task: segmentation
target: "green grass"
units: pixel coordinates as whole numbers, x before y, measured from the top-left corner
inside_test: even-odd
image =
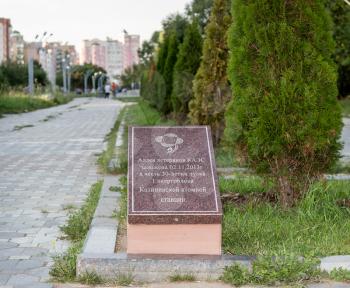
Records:
[[[196,281],[195,277],[193,275],[189,274],[176,274],[169,277],[170,282],[191,282]]]
[[[21,93],[11,93],[4,95],[0,95],[0,116],[3,114],[22,113],[44,108],[48,108],[53,106],[67,103],[73,99],[72,95],[55,94],[54,98],[50,99],[45,98],[40,96],[31,96]]]
[[[338,161],[328,172],[328,173],[335,174],[339,173],[350,174],[350,163],[342,163]]]
[[[98,274],[94,272],[86,271],[86,272],[79,276],[77,280],[80,284],[81,283],[89,285],[95,285],[102,284],[105,282]]]
[[[94,213],[97,206],[102,186],[102,180],[91,186],[87,199],[81,208],[70,215],[67,224],[61,227],[61,229],[65,234],[67,239],[71,240],[73,243],[71,247],[64,253],[53,258],[54,263],[50,271],[50,275],[55,282],[63,282],[76,281],[76,265],[77,257],[81,250],[92,219]],[[91,275],[85,275],[85,281],[93,281]]]
[[[84,239],[89,229],[90,224],[92,220],[94,212],[97,206],[99,199],[102,186],[102,180],[93,185],[86,200],[84,204],[81,208],[70,215],[67,224],[59,228],[64,232],[68,239],[72,241],[78,241]]]
[[[136,102],[140,101],[141,98],[139,97],[116,97],[115,99],[120,101],[123,102],[128,103],[132,102]]]
[[[350,271],[345,269],[340,268],[338,269],[333,269],[328,275],[328,277],[332,280],[338,281],[341,282],[349,282],[350,280]]]
[[[320,256],[346,254],[350,254],[350,236],[348,232],[350,228],[350,209],[337,204],[344,199],[350,199],[350,181],[329,181],[316,184],[312,187],[307,195],[297,206],[286,211],[280,209],[278,205],[267,203],[250,203],[243,205],[226,204],[224,208],[223,231],[223,248],[226,252],[238,255],[284,255],[288,254]],[[242,191],[251,193],[250,189]],[[227,187],[228,183],[220,185]]]
[[[350,117],[350,97],[348,97],[344,99],[339,101],[340,104],[342,108],[343,114],[344,116],[349,117]]]
[[[18,131],[23,129],[26,128],[34,127],[35,126],[31,124],[28,124],[24,125],[16,125],[13,129],[13,131]]]
[[[232,167],[237,167],[241,166],[237,161],[235,158],[234,154],[233,149],[229,149],[228,147],[218,146],[220,147],[215,148],[215,154],[216,162],[216,166],[221,168]]]
[[[121,286],[130,286],[134,281],[134,275],[133,277],[132,273],[122,274],[124,273],[118,273],[115,278],[109,281],[108,280],[109,284],[111,284]]]
[[[169,120],[162,117],[158,111],[150,106],[145,100],[141,100],[136,104],[128,107],[125,119],[126,124],[129,125],[150,126],[161,125],[168,126],[172,126],[176,124],[173,120]]]
[[[120,183],[121,185],[120,190],[121,196],[119,199],[120,207],[117,217],[119,220],[119,222],[124,223],[126,222],[127,212],[127,178],[128,177],[124,176],[120,178]]]
[[[276,285],[295,284],[301,284],[306,281],[318,279],[320,277],[321,273],[318,267],[319,260],[315,258],[310,258],[300,259],[299,257],[292,255],[285,255],[282,257],[261,257],[253,262],[251,270],[237,264],[226,268],[222,278],[223,281],[230,284],[238,286],[249,284],[268,285]]]
[[[115,155],[115,147],[117,135],[121,122],[124,116],[125,109],[123,109],[119,114],[117,119],[113,127],[110,132],[106,135],[105,140],[106,142],[107,140],[107,150],[103,151],[101,155],[99,157],[97,161],[99,165],[101,170],[105,173],[120,173],[119,169],[120,170],[123,170],[123,167],[115,167],[112,171],[109,167],[109,164],[111,160]]]
[[[263,179],[261,177],[255,176],[236,174],[234,179],[225,179],[224,177],[220,177],[219,180],[219,185],[220,191],[222,194],[227,193],[237,193],[242,194],[259,193],[263,193],[267,192],[268,188],[264,183]]]
[[[77,257],[81,250],[83,246],[83,240],[76,242],[63,254],[53,257],[54,263],[49,273],[53,281],[58,282],[71,282],[76,280],[76,265]]]

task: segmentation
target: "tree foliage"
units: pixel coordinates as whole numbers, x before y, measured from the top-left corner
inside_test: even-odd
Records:
[[[202,32],[204,29],[209,21],[209,19],[211,11],[213,4],[213,0],[193,0],[191,3],[186,6],[186,15],[191,19],[196,19],[196,20],[199,24]]]
[[[142,78],[142,85],[145,89],[141,89],[141,96],[148,99],[152,105],[158,109],[163,115],[166,115],[172,111],[171,98],[174,69],[180,44],[183,40],[185,32],[185,28],[188,24],[186,18],[179,14],[172,14],[163,21],[163,36],[162,34],[163,41],[157,44],[159,48],[157,57],[153,57],[156,51],[154,49],[152,59],[145,68]],[[147,81],[151,81],[148,84]]]
[[[205,39],[203,45],[203,54],[201,63],[194,80],[193,87],[194,98],[190,103],[190,112],[189,116],[192,124],[210,125],[212,130],[214,144],[218,144],[221,138],[224,128],[224,115],[227,103],[230,99],[231,93],[228,82],[227,75],[228,48],[227,41],[227,32],[231,23],[230,8],[230,0],[215,0],[211,14],[210,20],[205,30]]]
[[[228,69],[234,95],[226,115],[226,132],[227,140],[235,143],[241,154],[247,159],[248,165],[261,174],[273,178],[282,206],[287,207],[293,205],[297,199],[303,195],[313,181],[330,167],[339,156],[340,147],[339,138],[342,125],[340,108],[337,102],[336,68],[331,58],[334,47],[331,28],[331,19],[326,11],[322,0],[299,0],[291,1],[277,0],[273,1],[265,0],[248,1],[244,0],[234,0],[232,6],[233,22],[229,34],[230,60]]]
[[[28,83],[28,65],[19,64],[15,62],[4,62],[0,67],[0,89],[17,88],[22,88],[27,87]],[[34,84],[37,86],[46,86],[48,83],[48,81],[46,73],[38,62],[34,60]]]
[[[330,12],[334,23],[333,33],[333,37],[335,41],[336,45],[334,55],[334,59],[338,66],[338,83],[339,93],[342,98],[350,94],[350,6],[345,3],[345,1],[341,1],[327,0],[326,5]]]
[[[106,73],[105,69],[99,66],[90,63],[86,63],[82,65],[76,65],[71,67],[72,71],[71,76],[71,86],[72,90],[76,89],[77,88],[83,89],[84,87],[84,76],[88,71],[92,71],[92,73],[97,73],[100,72]],[[60,86],[61,88],[63,85],[63,75],[62,71],[61,71],[56,74],[56,85]],[[88,88],[92,88],[93,84],[92,83],[92,74],[91,74],[89,78],[88,79]]]
[[[180,46],[174,70],[173,81],[173,87],[171,99],[173,109],[179,121],[184,121],[189,111],[188,106],[189,101],[193,98],[192,83],[195,75],[200,64],[201,53],[202,49],[202,37],[200,33],[198,23],[195,21],[188,25],[186,30],[183,43]]]

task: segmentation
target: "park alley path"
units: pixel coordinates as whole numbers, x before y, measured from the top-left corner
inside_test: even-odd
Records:
[[[69,207],[78,206],[84,201],[91,185],[101,177],[97,172],[96,159],[96,153],[102,152],[104,137],[112,127],[123,104],[116,101],[92,98],[78,98],[68,104],[51,108],[18,115],[10,115],[0,119],[0,287],[52,287],[47,283],[49,267],[52,262],[51,256],[65,250],[69,243],[59,239],[60,235],[59,226],[66,222]]]

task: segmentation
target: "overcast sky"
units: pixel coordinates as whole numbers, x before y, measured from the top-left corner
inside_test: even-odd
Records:
[[[130,34],[140,34],[142,40],[148,40],[154,31],[161,29],[161,21],[168,15],[172,13],[184,11],[185,4],[190,2],[190,0],[0,0],[0,17],[10,18],[13,28],[23,34],[26,41],[33,41],[36,34],[42,34],[45,30],[55,35],[49,40],[68,42],[77,46],[78,52],[80,52],[81,42],[84,39],[98,38],[104,39],[108,36],[112,38],[122,40],[123,36],[123,29],[127,30]]]

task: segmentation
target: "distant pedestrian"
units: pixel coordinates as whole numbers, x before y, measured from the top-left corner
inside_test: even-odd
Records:
[[[112,82],[111,88],[112,92],[112,96],[115,97],[116,96],[117,86],[115,82]]]
[[[109,83],[106,83],[105,88],[104,86],[105,94],[105,98],[107,98],[108,99],[110,94],[111,88]]]

